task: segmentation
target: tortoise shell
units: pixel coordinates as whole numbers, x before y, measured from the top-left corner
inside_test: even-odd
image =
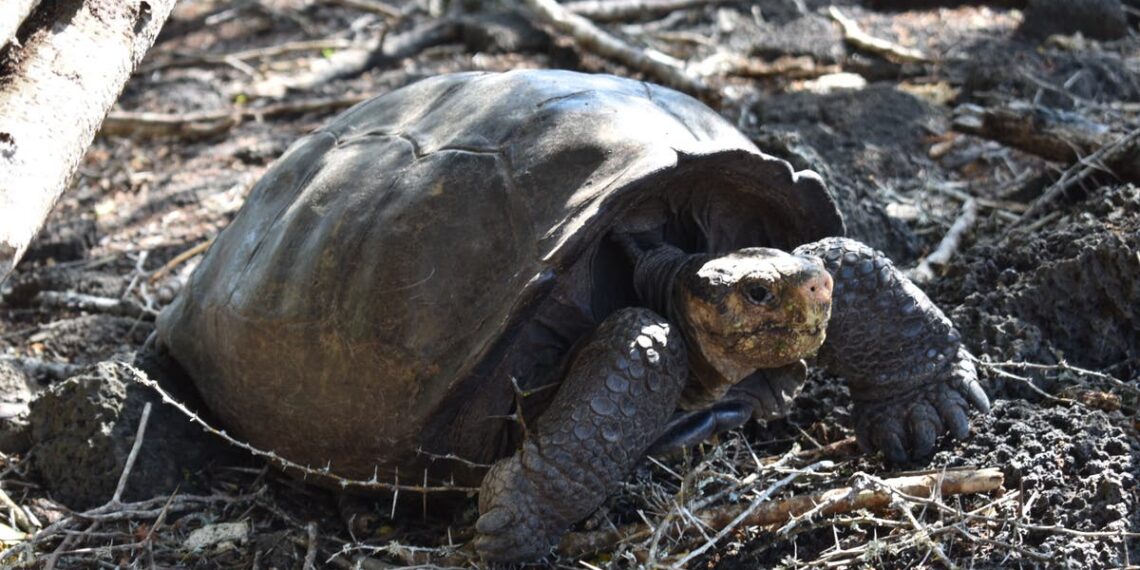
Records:
[[[510,452],[512,424],[502,419],[514,406],[512,375],[525,389],[558,381],[558,364],[577,340],[614,310],[637,303],[630,284],[632,271],[608,236],[613,231],[652,232],[688,251],[719,253],[753,245],[784,248],[845,232],[840,214],[818,176],[764,154],[723,118],[694,98],[660,86],[611,76],[533,69],[503,73],[463,73],[429,78],[362,103],[292,145],[252,190],[239,214],[216,240],[184,288],[158,319],[158,340],[190,375],[212,412],[236,435],[289,459],[357,478],[419,468],[431,454],[451,454],[486,462]]]

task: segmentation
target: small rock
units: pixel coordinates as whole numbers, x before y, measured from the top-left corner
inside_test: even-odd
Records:
[[[212,546],[243,541],[249,536],[250,528],[248,521],[212,524],[192,531],[185,541],[183,547],[190,551],[202,549]]]

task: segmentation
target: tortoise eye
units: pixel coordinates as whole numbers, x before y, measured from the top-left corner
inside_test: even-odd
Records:
[[[748,301],[754,304],[760,305],[769,303],[773,299],[773,295],[770,290],[762,285],[756,284],[750,284],[745,290],[745,295]]]

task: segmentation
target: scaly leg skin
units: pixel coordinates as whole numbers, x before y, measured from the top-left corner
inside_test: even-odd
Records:
[[[480,517],[476,524],[475,548],[486,561],[499,562],[531,561],[545,555],[570,525],[590,515],[613,492],[660,434],[677,403],[688,374],[688,362],[680,332],[664,318],[645,308],[626,308],[608,317],[576,356],[554,399],[516,454],[495,464],[484,478],[479,499]]]
[[[834,279],[831,318],[827,328],[827,337],[818,354],[818,361],[832,372],[847,378],[855,406],[856,437],[865,449],[880,449],[889,461],[898,463],[931,456],[938,436],[947,431],[960,440],[967,435],[969,405],[988,413],[989,401],[981,387],[969,353],[961,345],[960,336],[944,313],[881,253],[857,241],[844,238],[829,238],[798,247],[794,253],[819,256]]]

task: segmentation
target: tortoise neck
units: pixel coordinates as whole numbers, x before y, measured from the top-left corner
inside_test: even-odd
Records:
[[[635,257],[634,277],[634,288],[642,304],[678,324],[684,322],[684,316],[680,314],[680,307],[677,295],[678,277],[685,268],[696,256],[687,253],[673,246],[665,244],[643,251]]]

